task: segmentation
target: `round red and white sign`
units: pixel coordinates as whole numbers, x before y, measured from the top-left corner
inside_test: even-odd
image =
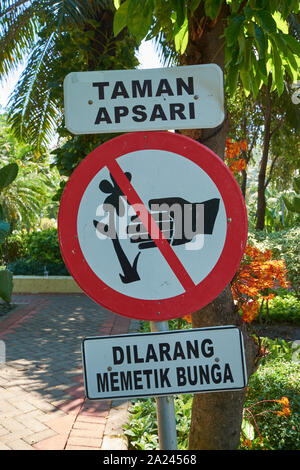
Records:
[[[66,185],[61,201],[58,219],[58,232],[62,256],[70,273],[84,292],[99,304],[115,313],[128,317],[144,320],[166,320],[192,313],[210,303],[229,283],[237,270],[243,254],[247,237],[247,215],[243,196],[235,179],[222,160],[209,149],[190,138],[169,132],[139,132],[119,136],[98,147],[79,164]]]

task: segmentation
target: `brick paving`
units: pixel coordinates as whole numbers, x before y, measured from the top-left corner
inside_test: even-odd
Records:
[[[81,344],[83,337],[120,334],[137,331],[139,323],[135,321],[116,315],[100,307],[83,294],[41,294],[39,295],[14,295],[12,302],[17,304],[17,308],[0,319],[0,340],[4,341],[6,353],[6,362],[0,365],[0,450],[98,450],[127,449],[126,442],[122,430],[122,425],[127,419],[128,402],[115,400],[97,401],[86,400],[83,382],[81,352]]]

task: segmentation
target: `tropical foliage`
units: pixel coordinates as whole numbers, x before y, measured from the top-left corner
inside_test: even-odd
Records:
[[[2,267],[0,270],[0,297],[7,303],[9,303],[11,299],[13,284],[11,271]],[[14,181],[17,176],[18,172],[18,167],[15,163],[11,163],[0,168],[0,194]],[[0,204],[0,245],[4,242],[7,235],[8,235],[10,228],[9,223],[5,219],[3,210]]]
[[[236,302],[237,308],[242,310],[242,321],[250,323],[257,317],[260,306],[260,302],[267,302],[275,297],[274,290],[279,287],[288,288],[287,276],[287,272],[284,260],[276,260],[272,259],[272,253],[269,249],[263,252],[249,244],[245,250],[245,255],[231,285],[234,299]]]
[[[251,376],[249,383],[243,414],[243,418],[239,448],[243,450],[297,450],[299,446],[299,422],[300,406],[298,381],[299,383],[299,364],[291,359],[295,353],[291,343],[283,340],[272,340],[264,338],[262,344],[264,356],[261,360],[260,366],[256,373]],[[133,400],[130,409],[130,421],[124,427],[130,450],[148,450],[157,449],[158,445],[156,412],[154,399],[145,399],[143,400]],[[188,443],[193,395],[179,395],[174,397],[178,446],[179,451],[188,449]]]
[[[87,0],[73,1],[69,0],[25,1],[11,1],[1,0],[0,5],[0,77],[5,80],[9,73],[25,62],[24,70],[9,102],[10,121],[16,136],[31,143],[37,155],[41,155],[52,140],[63,117],[63,79],[71,71],[134,67],[136,63],[134,56],[134,41],[123,33],[114,39],[112,28],[114,5],[112,0]]]
[[[272,2],[268,0],[253,0],[249,1],[227,0],[228,13],[225,34],[220,46],[225,49],[226,69],[227,73],[226,77],[228,88],[233,96],[235,92],[240,77],[246,94],[252,93],[257,96],[259,89],[268,82],[268,74],[272,72],[272,89],[277,89],[279,95],[283,93],[285,72],[289,74],[292,82],[296,81],[298,74],[300,50],[296,38],[291,35],[289,29],[293,19],[290,15],[299,11],[299,4],[297,0]],[[149,0],[141,3],[137,0],[127,0],[123,2],[119,0],[115,2],[118,7],[114,22],[114,30],[117,35],[127,26],[131,34],[140,41],[145,37],[155,37],[159,32],[163,32],[168,42],[172,42],[181,55],[185,53],[188,43],[193,41],[193,33],[201,36],[206,28],[213,28],[215,19],[219,14],[224,0],[207,0],[179,1]],[[191,27],[194,13],[200,9],[204,13],[195,31]]]
[[[4,115],[0,115],[0,155],[2,163],[6,164],[11,163],[16,163],[19,169],[18,178],[14,182],[3,189],[0,195],[0,202],[4,216],[10,222],[10,231],[22,227],[28,229],[38,225],[41,218],[49,213],[56,216],[58,204],[53,202],[52,198],[59,184],[59,176],[56,169],[50,169],[49,155],[45,154],[36,160],[33,148],[30,144],[20,143],[13,134],[7,122],[7,117]]]
[[[192,137],[209,146],[218,145],[218,154],[223,157],[240,184],[249,210],[250,227],[258,229],[249,234],[248,245],[240,267],[225,295],[233,311],[224,313],[216,298],[210,313],[218,311],[220,323],[227,320],[227,313],[252,326],[259,313],[260,321],[283,318],[282,312],[287,305],[295,324],[299,319],[299,229],[294,227],[299,218],[298,132],[300,127],[299,102],[294,90],[299,78],[300,53],[299,42],[299,0],[143,0],[0,0],[0,78],[5,81],[11,72],[23,66],[23,72],[10,99],[6,117],[1,117],[0,148],[0,240],[6,243],[0,247],[2,262],[12,261],[14,272],[41,273],[41,269],[64,268],[59,251],[56,228],[45,230],[36,229],[42,216],[56,215],[58,201],[66,181],[81,160],[98,145],[112,137],[108,135],[71,136],[64,127],[63,79],[69,72],[79,71],[136,68],[135,52],[137,45],[145,38],[155,38],[168,64],[186,65],[217,62],[224,71],[228,118],[218,130],[196,130]],[[257,340],[262,358],[261,367],[250,379],[248,393],[243,413],[241,448],[294,448],[299,444],[296,429],[296,418],[299,405],[295,390],[297,364],[287,364],[292,352],[289,344],[262,344]],[[126,432],[133,445],[140,448],[157,448],[156,428],[153,407],[137,404],[133,408],[134,425],[128,426]],[[191,396],[178,398],[176,406],[180,448],[187,448],[190,429],[197,430],[197,418],[190,426]],[[210,438],[221,435],[226,424],[204,420],[205,427],[200,431]],[[0,281],[5,278],[9,287],[5,290],[0,287],[0,295],[6,302],[10,300],[12,275],[7,268],[0,272]],[[240,427],[241,418],[233,405],[230,426]],[[208,406],[221,407],[212,397]],[[181,327],[190,327],[181,319]],[[50,170],[49,161],[58,171]],[[274,361],[268,368],[268,357]],[[17,164],[20,172],[15,180]],[[58,191],[53,202],[53,193],[59,187]]]

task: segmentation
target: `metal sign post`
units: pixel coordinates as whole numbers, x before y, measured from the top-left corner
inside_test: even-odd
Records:
[[[159,444],[160,450],[177,450],[177,442],[176,423],[174,401],[173,396],[168,396],[156,397],[156,409],[158,426],[158,430]],[[166,321],[156,322],[158,321],[150,321],[150,328],[152,332],[156,332],[167,331],[169,330],[168,322]]]

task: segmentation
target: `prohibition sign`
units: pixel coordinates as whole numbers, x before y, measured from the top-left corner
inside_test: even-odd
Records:
[[[61,252],[68,270],[82,290],[97,303],[117,314],[141,320],[166,320],[192,313],[214,300],[230,282],[239,266],[247,240],[247,218],[244,200],[237,182],[223,161],[209,149],[191,138],[165,131],[129,133],[115,138],[93,150],[78,166],[68,181],[62,196],[58,218],[58,233]],[[192,236],[183,235],[179,238],[175,236],[180,223],[174,212],[167,214],[167,221],[162,210],[155,211],[156,203],[166,203],[189,207],[192,212],[196,206],[202,208],[203,222],[200,230],[193,232]],[[121,231],[124,212],[127,217],[126,230]],[[115,229],[115,237],[107,232],[112,225]],[[108,203],[115,208],[113,215],[107,209]],[[116,199],[121,203],[117,208]],[[168,231],[164,228],[168,221]]]

